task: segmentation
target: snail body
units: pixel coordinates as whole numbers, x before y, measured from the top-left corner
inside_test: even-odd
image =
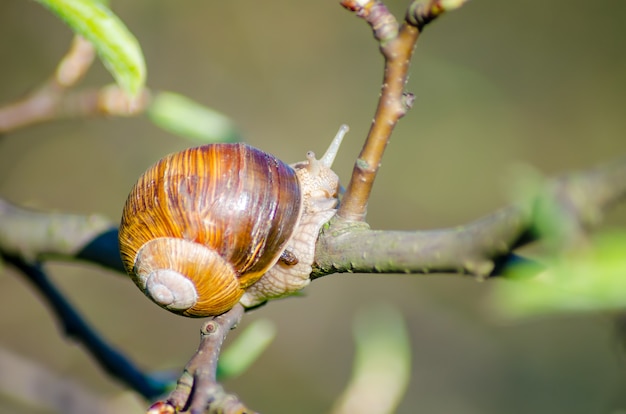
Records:
[[[307,154],[307,160],[290,166],[271,155],[245,144],[211,144],[185,150],[165,157],[147,170],[132,189],[124,208],[119,233],[120,251],[125,268],[135,283],[147,296],[161,307],[185,316],[197,317],[214,316],[226,312],[239,302],[248,307],[255,306],[270,299],[290,294],[308,285],[315,245],[321,226],[334,216],[339,185],[337,176],[330,168],[347,127],[342,127],[326,155],[318,161],[312,152]]]

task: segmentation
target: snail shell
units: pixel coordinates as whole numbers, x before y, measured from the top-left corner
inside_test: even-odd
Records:
[[[181,315],[195,317],[215,316],[228,311],[239,301],[246,306],[255,306],[269,299],[290,294],[308,284],[317,239],[321,226],[333,216],[337,202],[338,178],[330,167],[347,127],[342,127],[327,154],[317,161],[313,153],[308,153],[306,161],[290,166],[271,155],[244,144],[210,144],[166,156],[145,172],[133,188],[124,207],[119,233],[120,251],[125,268],[138,287],[159,306]]]

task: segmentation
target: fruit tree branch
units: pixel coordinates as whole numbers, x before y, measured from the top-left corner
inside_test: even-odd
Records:
[[[218,360],[222,345],[229,331],[235,328],[243,316],[244,308],[239,304],[229,311],[204,323],[201,329],[201,340],[198,349],[186,366],[182,375],[179,379],[176,388],[165,401],[158,401],[148,410],[148,414],[160,414],[172,412],[187,411],[193,414],[215,414],[219,413],[230,414],[253,414],[236,396],[226,393],[216,378]]]
[[[131,98],[116,85],[108,86],[97,89],[87,89],[76,91],[70,91],[84,76],[91,66],[95,56],[94,48],[89,42],[79,36],[75,36],[69,50],[61,60],[52,76],[40,86],[20,100],[0,107],[0,134],[14,131],[20,128],[39,123],[58,119],[110,115],[128,116],[142,111],[147,107],[149,100],[149,94],[146,90],[136,98]]]
[[[626,197],[626,157],[605,165],[545,181],[527,200],[496,212],[472,223],[454,228],[425,231],[390,231],[372,230],[364,223],[346,223],[338,220],[322,233],[317,243],[316,258],[312,278],[339,272],[370,273],[422,273],[455,272],[469,274],[482,278],[492,275],[499,261],[511,254],[515,248],[539,238],[555,243],[570,243],[583,237],[588,227],[598,223],[606,210]],[[546,217],[550,218],[550,228],[537,229],[537,224]]]
[[[340,4],[364,20],[371,26],[375,38],[379,43],[381,52],[384,58],[384,75],[378,105],[367,138],[354,166],[353,172],[337,214],[340,218],[349,221],[364,221],[368,202],[372,187],[386,147],[396,124],[412,106],[414,96],[404,90],[408,77],[408,72],[415,45],[424,26],[445,11],[459,7],[464,1],[431,0],[425,3],[413,2],[409,7],[404,21],[401,25],[380,0],[343,0]]]

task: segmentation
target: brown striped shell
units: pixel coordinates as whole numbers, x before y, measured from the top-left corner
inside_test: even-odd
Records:
[[[303,204],[300,185],[294,169],[270,155],[244,144],[210,144],[169,155],[147,170],[132,190],[124,208],[119,234],[121,256],[127,271],[141,290],[156,303],[169,310],[186,316],[201,317],[218,315],[230,309],[240,300],[246,289],[258,280],[277,262],[299,221]]]
[[[119,232],[121,256],[127,271],[140,289],[157,304],[173,312],[192,317],[215,316],[227,311],[239,302],[246,307],[256,306],[270,299],[289,295],[305,287],[309,282],[315,255],[315,245],[321,228],[335,214],[340,180],[330,168],[348,127],[343,124],[323,157],[318,161],[310,151],[305,161],[289,166],[272,156],[244,144],[213,144],[190,149],[167,156],[148,169],[133,188],[125,206]]]

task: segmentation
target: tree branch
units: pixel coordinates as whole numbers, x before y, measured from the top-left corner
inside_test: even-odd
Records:
[[[72,414],[104,414],[124,412],[128,413],[129,400],[125,398],[121,401],[113,400],[100,396],[78,383],[58,374],[52,372],[34,361],[28,360],[5,349],[0,349],[0,394],[28,408],[29,413],[33,408],[37,412]]]
[[[431,0],[425,3],[413,1],[408,10],[404,22],[400,25],[384,4],[379,0],[342,0],[341,5],[354,12],[371,26],[375,39],[380,43],[380,50],[384,58],[384,76],[377,108],[368,134],[361,152],[355,163],[352,175],[336,216],[347,221],[364,221],[368,202],[376,175],[386,147],[396,124],[407,112],[412,107],[414,96],[404,91],[408,78],[408,72],[415,45],[424,26],[445,11],[459,7],[464,1]]]
[[[337,272],[373,273],[421,273],[456,272],[484,278],[496,274],[512,259],[515,248],[539,238],[546,239],[557,246],[584,239],[587,227],[596,223],[604,210],[626,194],[626,159],[594,170],[548,181],[526,202],[506,208],[467,225],[449,229],[407,232],[371,230],[365,221],[367,204],[384,151],[395,126],[411,107],[414,98],[404,90],[415,44],[423,28],[443,12],[461,6],[463,0],[434,0],[411,3],[401,25],[379,0],[344,0],[342,4],[370,24],[385,61],[383,84],[374,119],[337,214],[318,238],[313,279]],[[123,272],[117,246],[117,230],[102,217],[38,212],[22,208],[0,200],[0,252],[3,258],[23,272],[48,301],[67,333],[82,342],[107,371],[150,399],[163,390],[121,355],[115,352],[93,332],[49,281],[37,262],[44,260],[85,260]],[[70,93],[66,90],[77,82],[91,65],[93,50],[78,38],[51,79],[23,100],[0,109],[0,132],[5,132],[38,122],[66,117],[111,114],[131,114],[144,109],[150,99],[146,93],[139,101],[131,101],[116,87]],[[251,412],[235,397],[225,392],[216,379],[217,363],[222,344],[228,333],[241,319],[244,309],[239,304],[225,314],[210,320],[203,326],[199,348],[189,362],[169,398],[152,406],[150,413],[162,413],[188,409],[193,413],[212,412],[242,413]],[[537,224],[541,217],[559,217],[547,226]]]
[[[0,107],[0,134],[11,132],[20,128],[31,125],[57,119],[110,115],[127,116],[142,112],[148,105],[150,98],[149,91],[144,91],[135,98],[131,98],[118,87],[114,85],[96,89],[87,89],[77,92],[68,92],[72,87],[81,80],[91,66],[95,55],[94,49],[91,43],[79,36],[75,36],[70,49],[61,60],[54,73],[49,80],[45,82],[22,100]]]
[[[527,231],[529,221],[522,208],[512,206],[469,224],[455,228],[426,231],[392,231],[372,230],[365,224],[356,225],[339,221],[331,224],[328,230],[323,232],[317,242],[316,259],[312,275],[312,279],[338,272],[363,273],[467,273],[483,278],[489,276],[495,267],[495,259],[508,254]]]
[[[337,272],[370,273],[421,273],[454,272],[470,274],[482,278],[493,275],[494,269],[503,270],[496,264],[511,254],[514,249],[539,238],[552,240],[561,245],[578,240],[586,233],[586,228],[599,222],[604,211],[626,196],[626,158],[590,170],[569,174],[550,180],[546,180],[526,202],[503,209],[467,225],[448,229],[409,232],[372,230],[364,223],[348,223],[338,220],[331,222],[318,239],[312,279]],[[550,217],[551,228],[540,231],[535,224],[544,217]]]
[[[122,354],[118,352],[98,335],[80,315],[63,295],[50,281],[40,265],[27,263],[19,257],[2,254],[4,260],[18,269],[42,296],[56,316],[57,320],[62,326],[65,335],[81,343],[105,371],[148,399],[156,398],[164,393],[169,382],[156,379],[145,374]]]
[[[201,329],[201,340],[198,348],[194,355],[186,366],[182,375],[178,381],[176,388],[165,401],[158,401],[148,410],[148,414],[161,414],[182,411],[188,411],[193,414],[199,414],[203,413],[214,414],[220,413],[227,414],[254,414],[236,396],[227,393],[217,381],[216,377],[218,361],[222,345],[229,331],[235,328],[242,318],[244,310],[243,306],[238,304],[231,310],[204,323]]]
[[[50,259],[54,259],[66,261],[77,260],[87,260],[124,273],[117,244],[117,228],[105,217],[98,215],[85,215],[51,212],[42,212],[18,206],[0,198],[0,253],[17,257],[27,262],[40,262]]]

